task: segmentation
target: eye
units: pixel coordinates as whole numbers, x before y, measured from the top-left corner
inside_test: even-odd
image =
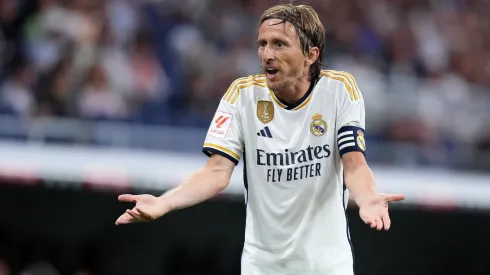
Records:
[[[281,41],[277,41],[279,42],[276,42],[276,47],[281,48],[286,45]]]
[[[259,48],[264,48],[265,47],[267,43],[264,41],[260,41],[257,43]]]

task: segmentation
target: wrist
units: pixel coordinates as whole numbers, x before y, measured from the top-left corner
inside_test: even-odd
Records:
[[[173,206],[170,202],[168,198],[168,197],[162,195],[158,198],[159,200],[159,205],[161,210],[163,214],[165,214],[169,212],[173,211],[174,207]]]

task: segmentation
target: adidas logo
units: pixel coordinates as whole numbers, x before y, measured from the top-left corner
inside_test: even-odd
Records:
[[[273,138],[271,133],[267,125],[264,129],[261,129],[258,133],[257,131],[257,136],[260,136],[269,138]]]

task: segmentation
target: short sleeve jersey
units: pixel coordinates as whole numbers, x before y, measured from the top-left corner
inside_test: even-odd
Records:
[[[246,190],[246,224],[245,241],[242,258],[242,274],[311,274],[308,272],[326,272],[337,266],[348,266],[352,272],[352,253],[345,211],[348,196],[343,179],[342,156],[353,151],[366,152],[365,132],[365,117],[364,102],[359,87],[351,74],[332,70],[324,70],[317,81],[297,104],[289,105],[279,99],[268,89],[264,75],[256,75],[238,79],[233,82],[222,98],[210,126],[204,143],[203,152],[208,155],[219,154],[238,164],[242,160],[244,165],[244,183]]]

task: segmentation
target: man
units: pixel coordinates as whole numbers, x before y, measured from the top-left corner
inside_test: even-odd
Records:
[[[125,202],[135,202],[136,206],[122,215],[115,223],[120,224],[157,219],[168,212],[194,205],[210,198],[226,188],[236,164],[243,158],[247,208],[246,233],[242,259],[242,275],[277,274],[353,274],[353,258],[345,211],[349,190],[359,208],[361,219],[373,228],[389,230],[391,224],[388,212],[388,203],[405,199],[403,195],[376,194],[373,174],[365,162],[364,104],[362,95],[352,75],[342,72],[320,70],[325,40],[325,31],[315,11],[309,6],[288,4],[275,6],[265,11],[260,20],[258,34],[258,53],[265,74],[237,79],[229,88],[222,98],[208,132],[203,150],[210,158],[207,163],[183,184],[159,197],[147,195],[122,195],[119,199]]]

